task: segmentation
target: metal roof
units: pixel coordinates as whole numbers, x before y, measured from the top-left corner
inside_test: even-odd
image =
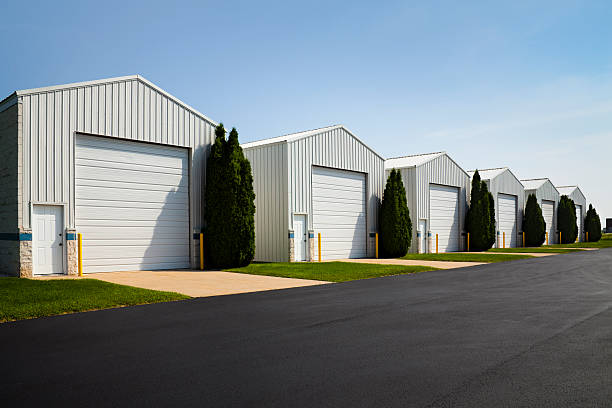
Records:
[[[277,143],[284,143],[293,141],[313,136],[330,131],[338,129],[343,129],[360,143],[377,156],[384,160],[384,158],[365,143],[346,127],[344,125],[338,124],[316,129],[298,132],[270,138],[244,143],[240,146],[245,149]]]
[[[539,188],[544,185],[547,181],[549,182],[551,181],[547,178],[541,178],[537,179],[526,179],[520,180],[524,186],[526,190],[534,190]]]
[[[414,167],[419,166],[441,156],[446,154],[446,152],[434,152],[432,153],[421,154],[390,158],[385,160],[385,169]]]
[[[505,171],[510,169],[507,167],[500,167],[502,168],[482,169],[477,169],[482,180],[489,180],[494,178],[498,176],[504,172]],[[472,178],[476,170],[470,170],[471,171],[467,171]]]
[[[51,86],[27,89],[23,90],[17,90],[5,98],[0,103],[0,112],[13,105],[17,101],[17,97],[21,96],[55,91],[60,90],[79,88],[94,85],[126,81],[129,80],[136,80],[154,89],[179,105],[205,120],[216,126],[219,124],[208,117],[179,99],[160,88],[140,75],[129,75],[127,76],[117,77],[88,81]]]

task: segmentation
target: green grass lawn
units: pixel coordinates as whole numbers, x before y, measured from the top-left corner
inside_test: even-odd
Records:
[[[540,247],[528,247],[526,248],[493,248],[488,250],[488,252],[507,253],[565,253],[582,251],[581,249],[571,248],[562,248]]]
[[[612,234],[603,234],[601,240],[597,242],[580,242],[568,244],[556,244],[547,246],[544,244],[543,248],[612,248]]]
[[[253,263],[248,266],[240,268],[227,269],[227,271],[257,275],[263,275],[281,277],[339,282],[370,278],[435,270],[436,268],[421,266],[411,266],[391,265],[369,264],[338,262],[325,262],[321,263]]]
[[[77,279],[33,280],[21,278],[4,277],[0,279],[0,322],[33,318],[69,313],[116,307],[186,299],[190,297],[177,293],[157,291],[109,283],[93,279]]]
[[[480,253],[442,253],[438,254],[408,254],[400,259],[415,260],[440,261],[473,262],[485,262],[489,263],[496,262],[502,262],[528,258],[533,258],[529,255],[496,254]]]

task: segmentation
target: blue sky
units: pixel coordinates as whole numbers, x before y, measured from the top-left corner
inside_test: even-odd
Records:
[[[217,121],[238,128],[242,142],[340,123],[345,125],[385,157],[444,150],[466,169],[508,166],[521,178],[549,177],[556,185],[579,184],[602,218],[612,217],[612,195],[607,179],[612,171],[612,5],[608,2],[551,1],[481,2],[430,1],[426,2],[288,2],[182,2],[178,7],[169,2],[11,2],[4,4],[0,38],[3,61],[0,70],[0,93],[4,98],[14,90],[138,73]]]

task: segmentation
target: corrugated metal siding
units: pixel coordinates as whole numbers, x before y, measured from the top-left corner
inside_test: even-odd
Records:
[[[509,170],[506,170],[486,183],[494,198],[496,211],[496,229],[499,230],[498,200],[497,202],[499,194],[503,194],[512,195],[517,197],[517,231],[520,236],[522,229],[522,221],[524,209],[525,191],[523,186],[518,179],[517,180]],[[522,243],[522,238],[516,241]]]
[[[68,227],[74,228],[75,213],[74,202],[74,140],[76,132],[192,148],[191,155],[191,218],[193,230],[199,231],[202,225],[201,187],[205,176],[206,158],[214,137],[214,124],[137,78],[132,78],[103,83],[98,83],[26,94],[19,97],[23,110],[23,198],[21,203],[23,212],[23,227],[30,228],[30,202],[70,203],[66,222]]]
[[[343,128],[339,128],[294,141],[288,142],[289,210],[287,216],[288,226],[292,229],[292,213],[308,213],[308,229],[313,230],[312,217],[311,182],[312,166],[320,166],[367,173],[367,230],[369,234],[378,231],[378,213],[384,186],[384,160],[363,144]],[[373,238],[368,237],[368,255],[372,256],[375,251]]]
[[[408,207],[410,211],[413,230],[413,237],[411,246],[409,252],[413,253],[417,252],[417,238],[418,220],[423,219],[428,220],[427,229],[429,232],[429,184],[436,184],[450,186],[459,187],[460,213],[460,230],[464,232],[464,226],[465,216],[467,209],[467,197],[470,187],[470,179],[469,175],[445,154],[444,155],[416,167],[401,169],[402,178],[407,194]],[[387,175],[391,171],[386,171]]]
[[[554,201],[553,224],[553,230],[555,233],[552,239],[549,236],[549,243],[556,243],[557,241],[556,231],[557,231],[556,225],[557,221],[557,210],[560,197],[559,193],[551,182],[548,179],[542,186],[536,189],[525,190],[524,197],[524,202],[526,205],[527,197],[531,194],[535,194],[539,205],[542,206],[542,200]]]
[[[255,204],[256,208],[255,219],[255,240],[256,244],[255,261],[268,261],[285,262],[289,261],[288,222],[287,216],[288,210],[288,178],[287,143],[277,143],[252,148],[244,149],[245,155],[251,164],[252,168],[254,190],[256,195]]]

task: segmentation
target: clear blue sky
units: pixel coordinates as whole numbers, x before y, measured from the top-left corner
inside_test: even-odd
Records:
[[[386,157],[445,150],[466,169],[508,166],[521,178],[549,177],[555,185],[578,184],[603,217],[612,217],[612,194],[609,181],[612,165],[612,3],[608,2],[555,1],[479,2],[434,1],[420,2],[303,2],[184,2],[177,8],[169,1],[127,2],[8,2],[2,5],[0,98],[20,89],[132,74],[140,74],[217,121],[238,128],[242,142],[341,123]]]

